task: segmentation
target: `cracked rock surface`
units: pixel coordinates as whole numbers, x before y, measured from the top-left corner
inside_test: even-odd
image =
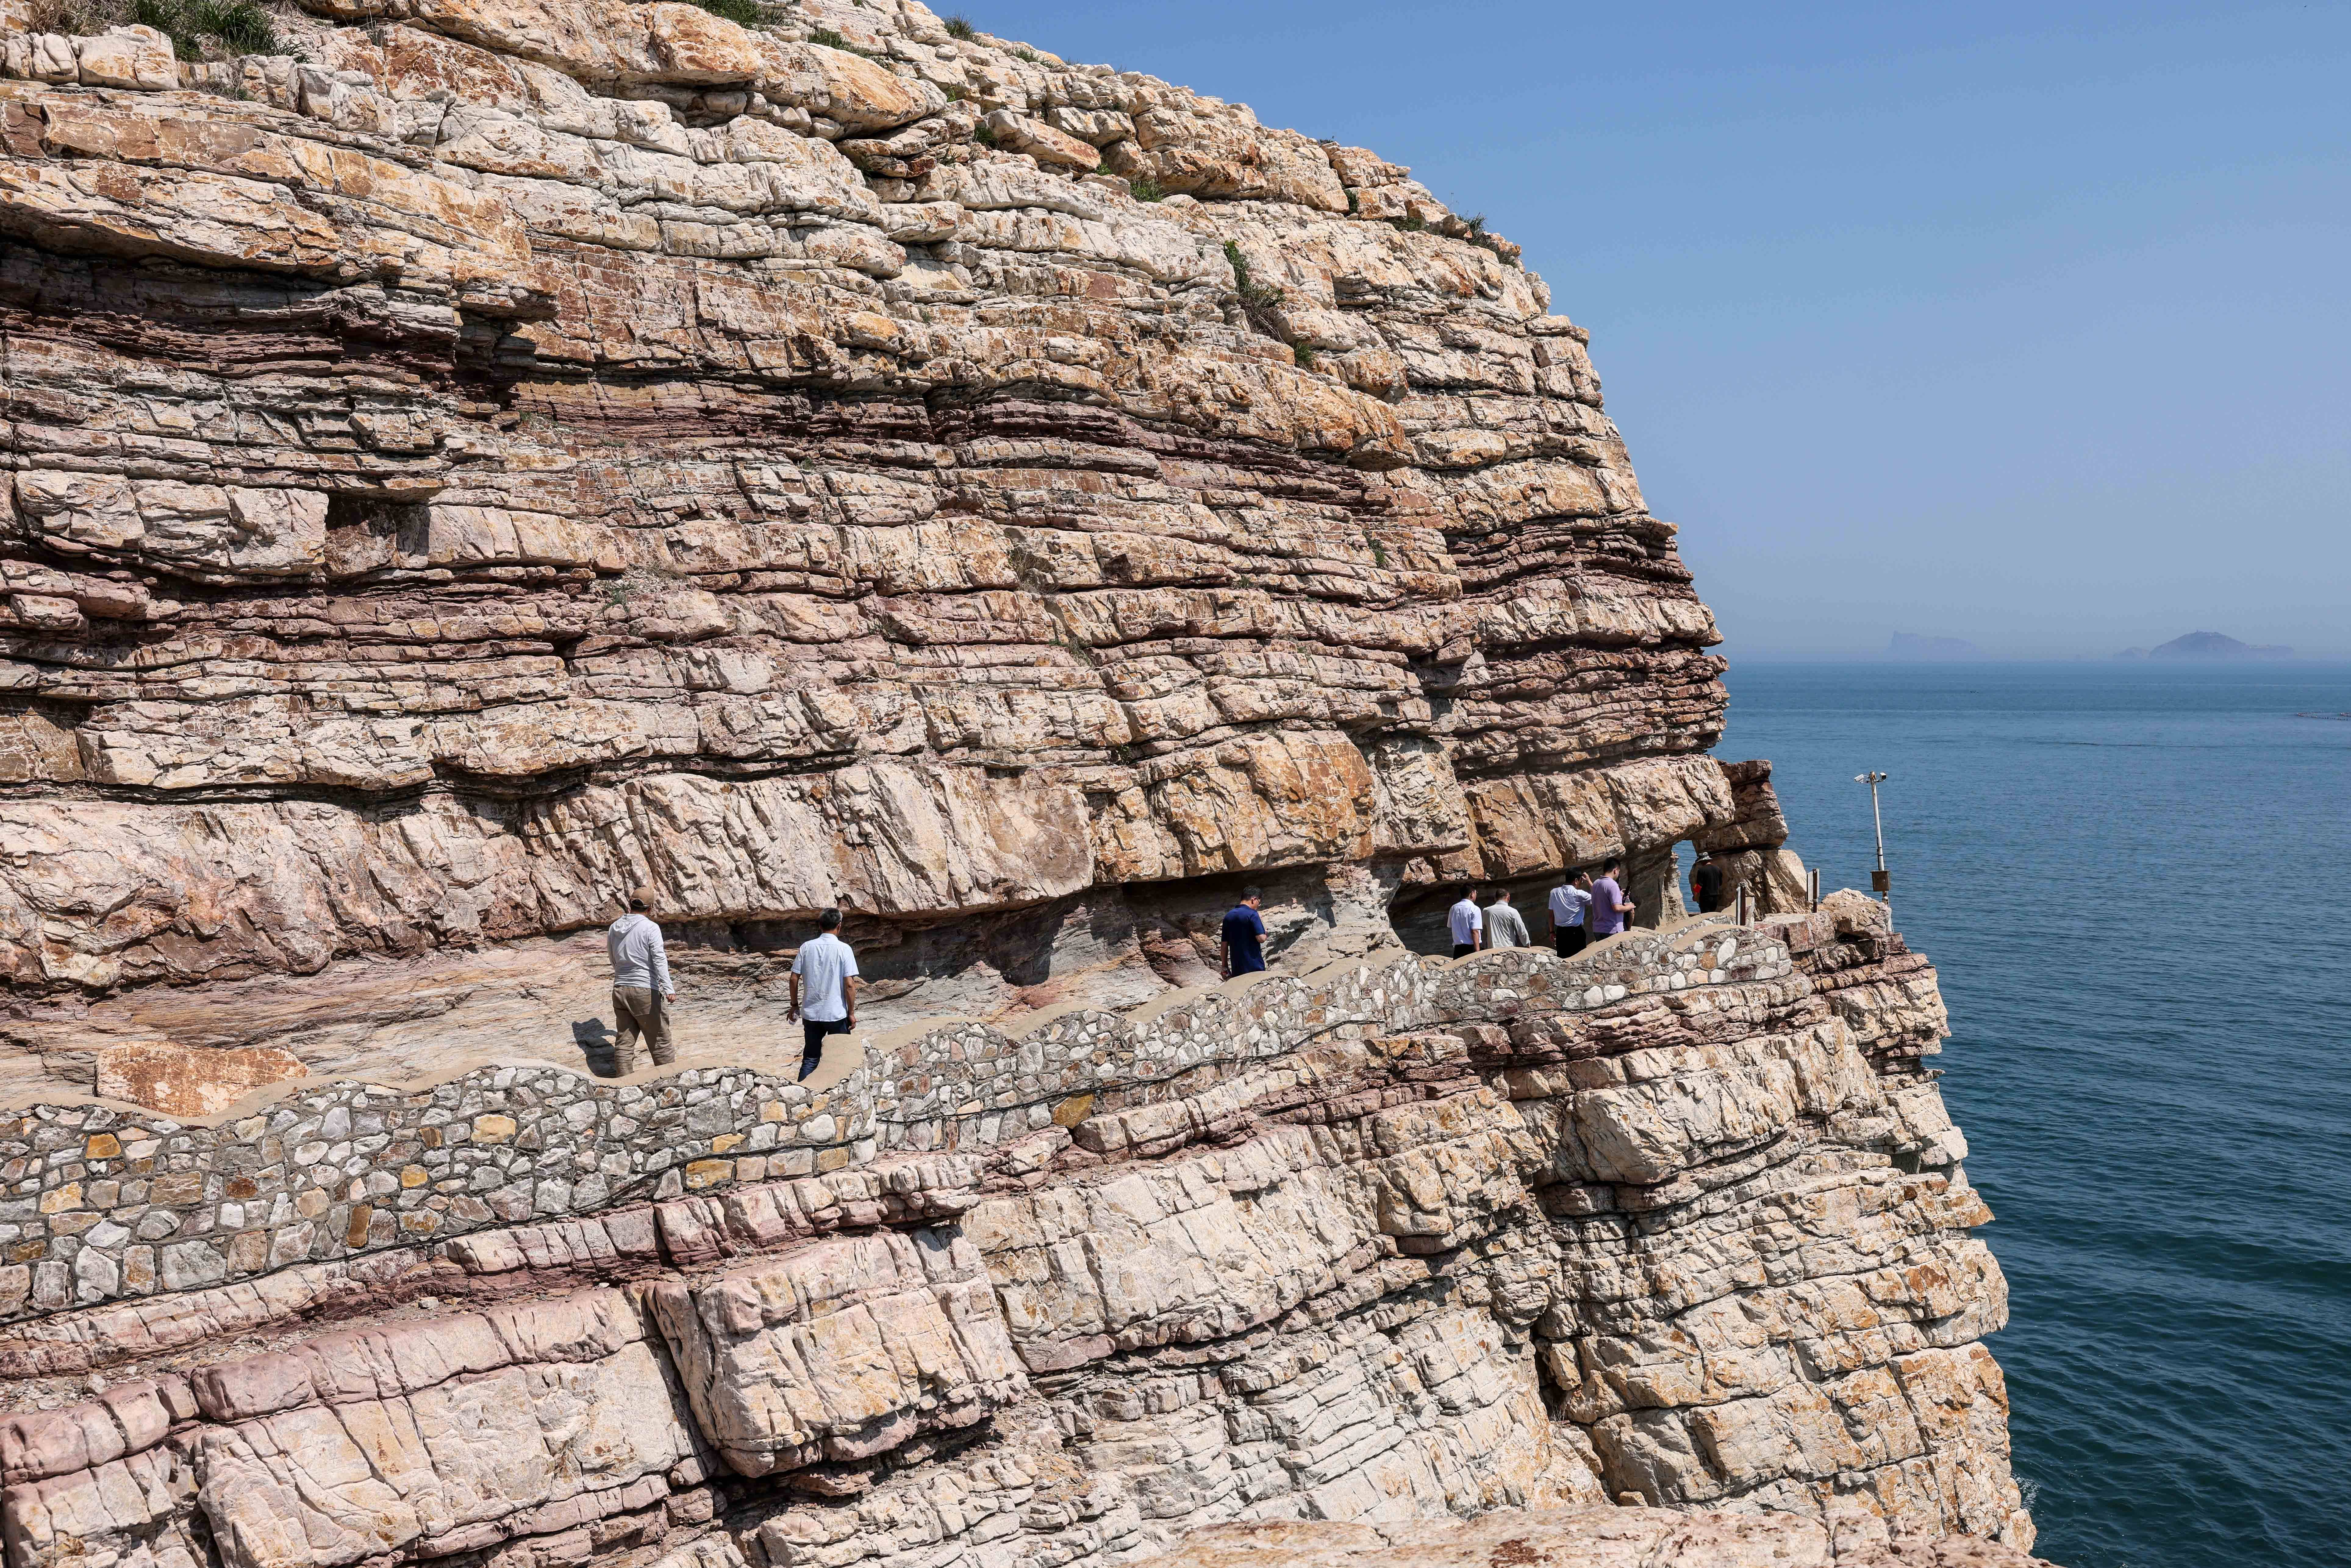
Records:
[[[2013,1567],[2033,1535],[2008,1467],[2005,1388],[1983,1343],[2007,1303],[1928,1058],[1947,1030],[1932,969],[1856,894],[1811,906],[1763,763],[1723,763],[1716,629],[1635,480],[1576,328],[1516,250],[1374,153],[1261,125],[1246,107],[950,25],[912,0],[797,0],[748,26],[672,0],[299,0],[273,13],[283,52],[184,59],[152,27],[60,36],[47,6],[0,0],[0,1537],[9,1568],[1098,1568],[1267,1560]],[[1621,852],[1646,923],[1571,961],[1534,949],[1442,959],[1437,915],[1471,881],[1531,891]],[[637,885],[653,889],[681,980],[680,1065],[601,1079],[602,925]],[[869,1050],[819,1087],[791,1078],[782,966],[814,911],[842,904],[868,979]],[[1717,847],[1762,918],[1681,920],[1671,849]],[[1217,986],[1217,915],[1261,883],[1276,972]]]
[[[838,903],[894,1018],[1126,1000],[1211,976],[1217,913],[1246,881],[1267,883],[1278,951],[1308,965],[1394,941],[1385,906],[1664,846],[1740,817],[1712,744],[1723,713],[1713,622],[1635,480],[1576,328],[1508,242],[1447,211],[1401,167],[1165,82],[948,29],[920,4],[806,0],[755,28],[660,0],[308,0],[280,18],[291,53],[180,61],[154,30],[0,33],[0,970],[18,1082],[77,1038],[286,1048],[288,1026],[376,1036],[294,1046],[319,1068],[395,1060],[404,977],[449,949],[509,951],[601,924],[639,883],[695,952],[768,955]],[[549,1051],[582,1016],[550,1004],[513,1018],[508,985],[445,1026]],[[261,979],[268,1018],[226,988]]]
[[[1008,1113],[910,1129],[955,1134],[953,1151],[885,1154],[862,1142],[782,1180],[783,1161],[696,1160],[652,1200],[575,1194],[573,1215],[390,1243],[326,1262],[257,1249],[233,1281],[148,1288],[114,1301],[39,1293],[64,1264],[0,1269],[0,1388],[22,1413],[0,1423],[0,1482],[10,1568],[340,1568],[356,1563],[709,1568],[872,1563],[1036,1568],[1278,1558],[1301,1567],[1405,1547],[1512,1563],[2024,1563],[2033,1531],[2009,1471],[2005,1386],[1980,1339],[2004,1321],[2005,1290],[1924,1056],[1943,1032],[1932,978],[1867,899],[1839,894],[1822,912],[1735,928],[1716,915],[1564,961],[1541,949],[1409,961],[1427,984],[1381,981],[1384,1012],[1340,1025],[1320,992],[1299,997],[1279,1038],[1221,1045],[1174,1078],[1110,1072],[1037,1122]],[[572,1119],[578,1104],[539,1088],[474,1120],[476,1134],[522,1142]],[[862,1069],[821,1101],[855,1123],[875,1084]],[[247,1226],[242,1206],[196,1204],[181,1224]],[[931,1058],[948,1100],[973,1093],[952,1058]],[[785,1114],[810,1092],[774,1089]],[[66,1238],[95,1257],[99,1229]]]

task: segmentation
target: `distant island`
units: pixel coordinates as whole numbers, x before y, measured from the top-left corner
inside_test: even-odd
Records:
[[[2158,659],[2210,661],[2260,659],[2286,659],[2294,656],[2293,648],[2280,645],[2252,645],[2215,632],[2193,632],[2150,649],[2130,648],[2115,654],[2120,660]]]
[[[1891,636],[1886,655],[1888,659],[1913,661],[1977,660],[1985,656],[1972,642],[1959,638],[1940,636],[1924,636],[1905,632],[1895,632]]]

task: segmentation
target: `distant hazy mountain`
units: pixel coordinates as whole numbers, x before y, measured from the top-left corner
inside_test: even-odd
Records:
[[[1940,636],[1924,636],[1905,632],[1894,632],[1891,637],[1886,654],[1889,659],[1913,661],[1939,661],[1980,659],[1984,655],[1975,644],[1963,639]]]
[[[2289,647],[2278,645],[2252,645],[2215,632],[2193,632],[2151,649],[2129,648],[2115,655],[2117,659],[2162,659],[2203,661],[2292,658],[2294,651]]]

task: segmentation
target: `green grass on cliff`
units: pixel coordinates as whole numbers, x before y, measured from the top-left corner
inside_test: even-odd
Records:
[[[177,57],[184,60],[200,60],[212,56],[266,55],[280,52],[276,28],[268,14],[253,0],[134,0],[128,10],[131,23],[154,27],[171,38]]]

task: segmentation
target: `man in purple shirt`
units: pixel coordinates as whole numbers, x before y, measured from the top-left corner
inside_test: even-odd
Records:
[[[1604,874],[1592,884],[1590,904],[1586,915],[1587,928],[1593,940],[1622,933],[1635,907],[1624,900],[1620,882],[1622,862],[1612,859],[1604,868]]]

